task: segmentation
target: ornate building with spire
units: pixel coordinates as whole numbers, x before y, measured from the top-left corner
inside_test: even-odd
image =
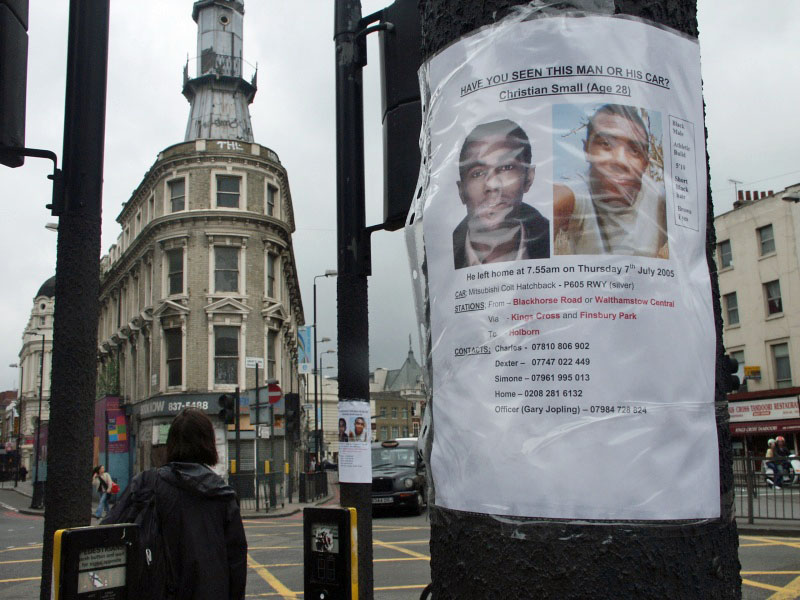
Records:
[[[248,107],[256,95],[256,76],[245,80],[242,41],[244,3],[240,0],[197,0],[191,13],[198,26],[196,76],[189,78],[189,64],[185,67],[183,92],[191,106],[184,142],[163,149],[117,217],[122,233],[102,261],[98,389],[101,394],[118,398],[127,418],[127,438],[134,472],[163,461],[166,430],[172,418],[184,407],[197,407],[210,415],[215,426],[222,471],[233,456],[233,430],[219,420],[219,395],[278,381],[284,392],[303,392],[297,373],[296,329],[304,319],[292,242],[295,225],[288,175],[275,151],[254,142]],[[255,457],[274,460],[273,470],[285,460],[294,468],[301,451],[286,447],[278,416],[272,441],[257,438],[244,405],[242,421],[240,473],[255,472]],[[264,360],[258,371],[247,366],[246,358]]]

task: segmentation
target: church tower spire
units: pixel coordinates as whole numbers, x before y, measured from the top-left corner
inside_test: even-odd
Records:
[[[245,66],[242,52],[244,5],[243,0],[197,0],[193,6],[192,18],[198,24],[196,71],[196,77],[189,79],[189,63],[184,68],[183,94],[190,103],[190,114],[184,141],[198,139],[221,139],[254,142],[248,106],[253,100],[257,89],[255,72],[249,84],[243,77]]]

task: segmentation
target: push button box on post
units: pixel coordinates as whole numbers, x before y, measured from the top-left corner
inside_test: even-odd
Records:
[[[357,521],[355,508],[305,508],[303,514],[304,544],[304,597],[310,600],[358,600]]]

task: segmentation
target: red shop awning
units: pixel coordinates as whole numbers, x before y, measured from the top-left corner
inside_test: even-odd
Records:
[[[730,428],[731,434],[740,436],[779,433],[795,432],[800,431],[800,419],[791,419],[787,420],[765,421],[760,421],[736,423],[731,423]]]

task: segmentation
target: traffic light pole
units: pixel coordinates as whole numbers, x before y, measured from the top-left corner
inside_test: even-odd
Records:
[[[97,366],[96,357],[99,303],[100,246],[109,20],[109,0],[84,1],[72,0],[70,4],[63,148],[63,195],[53,199],[59,218],[55,291],[58,300],[55,304],[47,484],[45,488],[45,509],[40,594],[41,600],[50,599],[52,574],[53,538],[55,530],[89,525],[91,498],[92,443]]]
[[[710,189],[708,185],[707,260],[711,274],[717,344],[715,397],[722,506],[722,518],[699,524],[662,524],[651,528],[637,523],[598,525],[563,523],[537,523],[523,528],[491,516],[450,510],[431,505],[431,564],[433,595],[437,600],[479,598],[741,598],[737,531],[732,509],[733,482],[730,437],[724,392],[727,376],[722,363],[721,311],[713,250],[715,246]],[[527,4],[524,0],[428,0],[420,5],[422,24],[422,52],[425,60],[463,35],[506,16],[511,6]],[[693,37],[697,37],[696,0],[615,0],[615,12],[641,17],[668,26]],[[581,477],[577,464],[575,476]]]
[[[366,229],[365,217],[362,68],[365,63],[365,38],[361,22],[360,0],[337,0],[335,5],[334,30],[336,74],[337,178],[337,302],[339,401],[357,401],[369,404],[369,366],[367,277],[369,273],[369,234]],[[371,484],[342,482],[340,486],[341,506],[356,508],[357,514],[359,598],[371,600],[373,596]]]

